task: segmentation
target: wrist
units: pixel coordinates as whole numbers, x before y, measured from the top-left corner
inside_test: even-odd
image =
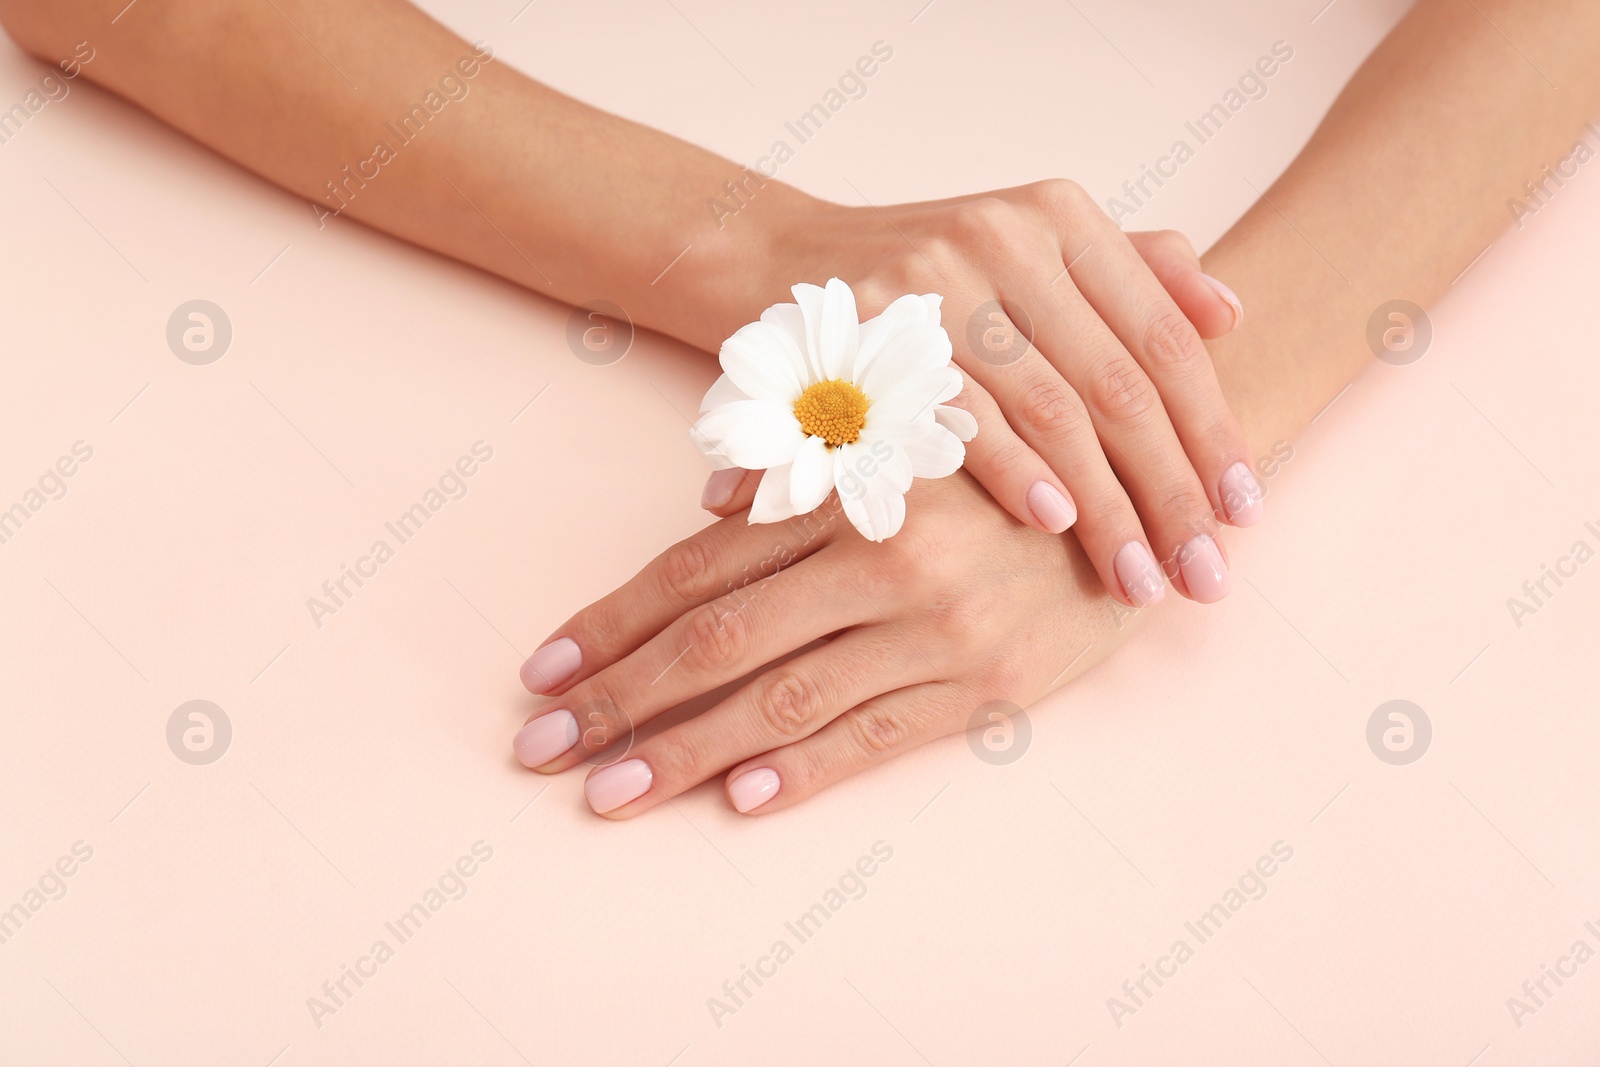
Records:
[[[695,346],[715,353],[723,340],[773,304],[792,300],[791,286],[802,281],[825,282],[830,248],[837,248],[839,219],[849,210],[773,180],[757,187],[751,179],[739,210],[723,212],[713,207],[732,207],[732,198],[708,202],[704,225],[679,266],[685,269],[677,287],[681,297],[688,297],[680,311],[681,326],[667,331]]]

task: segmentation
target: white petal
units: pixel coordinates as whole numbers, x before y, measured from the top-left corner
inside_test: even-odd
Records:
[[[913,479],[912,463],[908,454],[895,440],[885,437],[865,438],[855,444],[840,446],[834,453],[834,481],[842,501],[861,498],[876,493],[893,494],[908,491]]]
[[[936,326],[941,324],[941,314],[942,296],[938,294],[926,294],[920,298],[924,303],[926,309],[927,321]]]
[[[857,386],[872,400],[886,396],[899,381],[950,365],[952,350],[950,339],[942,328],[924,323],[908,325],[886,338],[870,364],[855,379]]]
[[[954,473],[964,463],[965,449],[959,438],[945,427],[935,424],[921,428],[918,432],[893,442],[909,459],[914,476],[918,478],[942,478]]]
[[[912,425],[936,421],[935,408],[941,403],[952,398],[959,393],[964,381],[956,368],[947,367],[896,383],[888,395],[873,401],[867,412],[866,428],[874,433],[893,433],[902,431]]]
[[[737,386],[729,376],[725,374],[719,376],[707,392],[701,403],[699,410],[702,414],[720,405],[742,400],[753,399]]]
[[[949,430],[963,442],[969,442],[976,437],[979,429],[976,418],[966,409],[945,405],[937,405],[934,410],[937,423]]]
[[[807,436],[793,462],[790,477],[790,499],[794,514],[807,514],[820,506],[834,489],[834,460],[822,438]]]
[[[748,523],[770,523],[782,521],[797,515],[790,503],[790,484],[791,466],[786,464],[767,469],[763,475],[749,513]]]
[[[899,531],[904,523],[906,508],[903,494],[870,494],[864,497],[844,501],[843,510],[856,529],[867,539],[876,542],[881,542]]]
[[[754,470],[765,469],[790,463],[805,438],[791,409],[782,405],[765,401],[747,400],[722,405],[705,414],[695,423],[694,432],[708,443],[711,449],[734,465]]]
[[[699,431],[697,426],[692,426],[689,431],[690,438],[693,444],[702,456],[714,470],[728,469],[737,465],[722,454],[718,445],[705,438]]]
[[[820,357],[820,332],[825,294],[824,288],[808,283],[797,283],[790,288],[795,297],[801,321],[800,330],[800,346],[808,368],[811,382],[827,380]]]
[[[851,380],[858,349],[860,329],[857,307],[853,292],[847,284],[838,278],[831,278],[826,285],[819,341],[822,366],[828,379]]]
[[[861,324],[859,345],[852,380],[861,381],[887,342],[908,327],[927,322],[928,308],[923,297],[908,295],[896,299],[879,315]]]
[[[794,339],[783,327],[764,322],[756,322],[744,326],[722,344],[719,357],[723,369],[736,386],[750,398],[792,404],[805,388],[806,363]]]

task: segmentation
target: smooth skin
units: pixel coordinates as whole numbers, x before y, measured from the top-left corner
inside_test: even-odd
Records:
[[[722,773],[735,808],[768,814],[923,742],[963,730],[976,707],[1000,699],[1024,705],[1091,666],[1132,633],[1099,587],[1097,565],[1074,540],[1050,536],[1016,519],[964,473],[912,488],[906,529],[888,544],[869,546],[824,513],[753,531],[737,514],[676,546],[634,580],[565,623],[523,669],[524,682],[542,694],[532,725],[575,711],[573,729],[545,733],[575,747],[536,764],[551,773],[588,758],[612,763],[591,771],[586,792],[608,818],[629,818]],[[1364,64],[1294,164],[1204,259],[1207,275],[1228,278],[1250,311],[1249,326],[1209,345],[1217,380],[1255,456],[1292,437],[1373,358],[1363,339],[1370,311],[1400,293],[1425,306],[1506,226],[1505,201],[1548,160],[1562,157],[1600,107],[1600,7],[1589,0],[1422,0]],[[157,12],[185,11],[147,39],[196,63],[119,60],[109,44],[95,76],[250,166],[279,151],[307,189],[341,153],[345,116],[315,109],[324,126],[303,133],[281,114],[265,115],[231,61],[267,85],[279,76],[264,56],[209,57],[198,43],[231,19],[263,37],[256,45],[289,53],[290,33],[225,5],[168,6],[142,0]],[[753,226],[705,233],[705,257],[684,257],[674,286],[629,306],[672,334],[712,345],[776,299],[799,266],[840,262],[859,244],[871,219],[775,193],[747,208]],[[541,230],[516,192],[531,178],[574,184],[533,155],[509,156],[491,144],[473,207],[442,200],[435,214],[406,212],[407,197],[429,196],[452,152],[415,153],[416,167],[374,185],[367,221],[532,285],[538,272],[512,242]],[[684,246],[654,230],[627,231],[639,213],[679,212],[685,232],[695,229],[693,203],[663,198],[655,178],[621,183],[617,213],[583,216],[590,203],[573,187],[574,211],[614,258],[601,264],[552,235],[541,251],[561,281],[533,286],[570,300],[606,292],[605,277],[654,277]],[[106,5],[0,3],[0,18],[36,54],[65,56],[78,38],[70,16]],[[455,55],[430,21],[398,11],[415,56],[388,38],[342,42],[338,58],[382,57],[410,71]],[[619,752],[633,725],[792,651],[800,653],[706,712]],[[561,108],[503,122],[550,123],[549,135],[572,140],[662,136],[595,113],[587,126]],[[333,76],[315,60],[294,67],[287,91],[324,99]],[[343,16],[286,7],[321,33]],[[696,165],[664,151],[667,186]],[[263,125],[244,138],[228,126],[241,110]],[[778,248],[783,279],[762,276],[764,254]],[[297,156],[308,136],[331,158]],[[212,100],[192,91],[196,76],[215,88]],[[757,789],[745,790],[746,772],[762,772]],[[476,210],[497,220],[503,240]]]
[[[1048,538],[1002,515],[964,472],[913,487],[901,536],[877,547],[829,527],[811,553],[741,589],[740,584],[771,566],[773,538],[730,517],[669,550],[625,586],[575,616],[555,633],[581,650],[581,663],[558,683],[523,672],[534,692],[550,692],[529,721],[570,708],[627,709],[629,715],[582,734],[573,750],[535,768],[556,773],[583,759],[606,762],[663,703],[694,697],[842,626],[831,640],[763,673],[711,710],[633,745],[621,762],[591,770],[586,792],[605,818],[631,818],[710,778],[723,774],[730,805],[757,815],[780,811],[841,780],[928,741],[962,731],[981,705],[1003,699],[1023,705],[1090,668],[1135,631],[1094,584],[1090,560],[1070,540]],[[1422,0],[1363,65],[1288,171],[1204,259],[1207,272],[1237,280],[1252,325],[1210,345],[1223,393],[1238,415],[1254,455],[1291,438],[1373,360],[1364,333],[1372,310],[1401,293],[1424,306],[1439,296],[1509,222],[1505,202],[1548,161],[1566,156],[1600,106],[1600,6],[1586,0]],[[664,699],[650,690],[668,652],[688,665]],[[805,543],[799,518],[784,529],[790,545]]]
[[[82,73],[244,166],[313,202],[323,225],[334,212],[478,266],[570,304],[610,300],[634,320],[710,352],[799,282],[841,277],[853,286],[864,318],[904,293],[941,293],[957,362],[969,379],[962,400],[980,424],[966,467],[1020,522],[1057,534],[1074,525],[1109,593],[1131,605],[1160,599],[1164,583],[1129,583],[1117,553],[1130,552],[1148,573],[1157,558],[1178,592],[1207,602],[1227,594],[1226,570],[1217,552],[1206,556],[1219,572],[1193,590],[1185,562],[1225,523],[1254,524],[1262,508],[1243,435],[1225,403],[1201,339],[1233,330],[1243,313],[1228,289],[1201,277],[1193,248],[1175,234],[1130,239],[1071,181],[1054,180],[974,197],[892,207],[831,205],[658,131],[609,115],[537,83],[457,37],[404,0],[144,0],[123,12],[127,0],[0,0],[0,20],[19,43],[47,62],[70,55],[76,41],[92,40],[97,58]],[[989,305],[1016,313],[1035,343],[1002,365],[970,340],[967,320]],[[447,76],[451,99],[389,163],[367,167],[376,140],[396,141],[389,128]],[[720,219],[706,205],[731,182],[754,193],[735,219]],[[1016,326],[999,310],[979,321],[1001,333]]]

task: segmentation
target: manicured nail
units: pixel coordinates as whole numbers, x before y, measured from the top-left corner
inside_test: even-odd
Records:
[[[1229,573],[1218,546],[1210,536],[1202,533],[1188,541],[1179,552],[1179,568],[1191,597],[1201,603],[1213,603],[1225,597],[1231,589]]]
[[[648,791],[654,777],[649,765],[640,759],[631,759],[611,766],[603,768],[592,774],[585,783],[585,795],[592,809],[598,814],[607,813],[636,799]]]
[[[1250,467],[1243,462],[1236,462],[1225,471],[1219,483],[1219,493],[1227,519],[1231,524],[1241,527],[1253,526],[1262,519],[1264,511],[1264,492]]]
[[[702,499],[702,507],[706,509],[720,508],[729,503],[742,482],[745,472],[742,468],[735,467],[715,471],[709,477],[703,490]]]
[[[1244,319],[1244,310],[1241,302],[1235,293],[1227,286],[1217,279],[1203,273],[1199,276],[1212,287],[1230,306],[1234,314],[1234,321],[1231,329],[1237,329],[1242,323]]]
[[[1026,495],[1026,502],[1038,522],[1052,533],[1061,533],[1070,528],[1078,516],[1075,507],[1061,492],[1048,482],[1042,480],[1032,483]]]
[[[521,681],[529,691],[535,694],[544,694],[559,686],[577,672],[582,662],[581,652],[576,642],[569,638],[560,638],[539,649],[525,661],[520,671]]]
[[[1165,584],[1162,573],[1153,556],[1142,542],[1132,541],[1123,546],[1114,557],[1114,570],[1122,584],[1126,595],[1140,607],[1148,606],[1162,600],[1165,594]]]
[[[742,813],[747,813],[762,805],[776,795],[781,785],[778,773],[770,768],[758,768],[746,772],[733,779],[728,786],[728,793],[735,808]]]
[[[550,762],[572,748],[579,740],[579,731],[574,715],[568,710],[557,710],[528,722],[514,736],[513,749],[518,761],[528,768],[536,768]]]

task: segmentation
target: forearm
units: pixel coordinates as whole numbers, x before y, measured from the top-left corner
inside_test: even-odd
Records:
[[[1359,70],[1294,164],[1204,258],[1206,272],[1228,280],[1249,310],[1244,328],[1210,344],[1225,391],[1257,455],[1295,434],[1375,357],[1365,338],[1369,318],[1380,305],[1401,297],[1426,308],[1512,221],[1506,205],[1544,166],[1568,155],[1588,120],[1600,117],[1600,6],[1589,0],[1421,0]]]
[[[334,5],[300,0],[141,0],[107,28],[126,0],[3,1],[0,16],[17,41],[47,62],[71,55],[74,43],[87,38],[97,51],[82,76],[116,92],[214,150],[309,201],[319,226],[354,219],[572,304],[604,298],[623,306],[635,321],[711,349],[744,320],[734,311],[768,295],[755,292],[756,265],[764,262],[766,236],[787,226],[777,220],[813,203],[794,189],[766,179],[739,220],[735,241],[706,206],[731,180],[754,186],[741,167],[676,138],[587,106],[490,59],[404,0],[358,0]]]

